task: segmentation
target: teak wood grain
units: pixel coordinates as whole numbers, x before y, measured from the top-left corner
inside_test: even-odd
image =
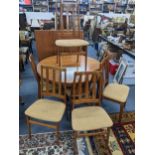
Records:
[[[92,72],[90,71],[86,71],[88,72],[75,72],[74,77],[71,96],[72,110],[74,107],[74,105],[82,104],[87,103],[85,104],[91,103],[95,104],[100,105],[101,98],[102,86],[102,73],[100,71],[96,71]]]
[[[40,83],[40,77],[37,72],[37,68],[36,64],[34,60],[34,58],[32,54],[30,54],[29,59],[30,64],[34,75],[37,82],[38,88],[38,98],[41,98],[41,94]]]
[[[41,98],[48,97],[55,97],[64,101],[64,104],[66,104],[66,69],[58,67],[46,66],[41,66],[41,70],[40,85],[41,85],[40,90],[41,94]],[[40,120],[39,119],[39,118],[34,120],[33,117],[26,115],[27,122],[29,134],[29,138],[31,139],[31,125],[34,124],[56,129],[57,142],[59,143],[59,131],[60,121],[56,122],[45,123]],[[51,82],[49,79],[49,72],[52,72],[53,78],[53,79],[52,83]],[[43,75],[44,72],[46,76],[46,80],[44,80]],[[59,77],[56,82],[55,78],[56,79],[57,78],[56,76],[58,73]],[[64,77],[64,81],[62,84],[62,75]],[[50,89],[50,85],[51,83],[52,85],[52,89]],[[52,109],[55,110],[59,110],[57,109]]]
[[[74,76],[74,72],[81,71],[85,71],[85,56],[79,56],[79,65],[77,66],[72,66],[72,65],[75,61],[76,60],[76,56],[62,56],[62,62],[64,67],[65,65],[64,69],[65,67],[67,71],[67,79],[66,81],[67,85],[71,85],[73,82]],[[59,64],[57,64],[57,56],[52,56],[47,58],[46,58],[39,62],[37,66],[37,71],[40,76],[41,74],[41,65],[48,66],[59,66]],[[99,69],[100,63],[98,60],[88,57],[87,60],[87,67],[86,71],[95,71]],[[52,82],[53,77],[52,79],[52,73],[49,73],[49,78]],[[46,79],[46,75],[44,73],[43,77]],[[64,81],[62,78],[62,82]],[[56,79],[57,81],[57,78]]]
[[[53,55],[57,55],[57,52],[58,50],[55,44],[55,41],[58,39],[83,39],[83,31],[64,30],[35,30],[35,35],[36,45],[39,61],[43,60],[45,58]],[[73,49],[71,48],[70,48],[71,50]],[[75,48],[74,49],[75,51]]]
[[[100,67],[100,71],[102,72],[103,80],[104,89],[103,87],[104,90],[106,87],[109,83],[109,60],[113,58],[113,55],[111,53],[107,52],[105,52],[105,54],[102,60],[101,59]],[[102,98],[105,99],[113,101],[115,103],[119,104],[120,106],[119,121],[120,123],[122,119],[122,117],[126,103],[125,101],[125,103],[119,102],[117,100],[109,98],[103,95],[102,94]]]
[[[63,102],[66,102],[66,70],[65,68],[61,68],[57,67],[47,66],[41,65],[41,77],[40,81],[41,85],[41,97],[48,96],[53,96],[61,99],[65,101]],[[52,82],[50,79],[50,73],[52,76]],[[63,78],[63,83],[62,81]]]
[[[102,72],[100,71],[96,71],[94,72],[76,72],[74,75],[74,80],[72,88],[71,98],[72,110],[72,124],[75,118],[75,120],[84,119],[84,118],[80,116],[75,116],[78,118],[73,117],[74,107],[76,110],[76,105],[83,104],[87,104],[91,105],[95,104],[98,106],[100,106],[101,101],[102,85]],[[74,129],[74,137],[76,141],[76,138],[85,137],[96,136],[100,136],[105,135],[105,130],[104,132],[103,128],[100,128],[93,130],[90,128],[89,130],[85,131],[86,130],[82,131],[83,130],[77,131],[79,130]],[[104,129],[106,129],[106,138],[104,137],[106,141],[106,146],[108,149],[109,131],[110,126],[105,126]],[[81,110],[82,108],[83,107],[79,108],[79,106],[77,109]],[[93,118],[93,116],[86,116],[89,117]],[[84,79],[84,82],[82,82],[82,79]],[[75,153],[76,151],[76,145],[75,147]],[[80,123],[79,126],[81,125]],[[73,127],[73,124],[72,125]]]

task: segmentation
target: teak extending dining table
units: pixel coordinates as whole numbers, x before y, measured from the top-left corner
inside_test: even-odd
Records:
[[[77,66],[72,66],[73,62],[75,62],[76,58],[76,56],[74,55],[70,55],[68,56],[62,56],[62,67],[66,68],[67,72],[67,82],[66,80],[67,85],[71,85],[73,81],[74,75],[75,72],[80,71],[94,71],[99,69],[100,63],[99,61],[93,58],[89,57],[87,57],[87,67],[85,70],[85,56],[81,55],[79,57],[79,65]],[[41,65],[48,66],[59,66],[59,64],[57,62],[57,56],[51,56],[49,57],[48,57],[40,61],[37,65],[37,71],[40,76],[41,74]],[[49,72],[49,77],[51,80],[52,82],[52,73],[50,74]],[[42,77],[46,79],[46,75],[44,73]]]

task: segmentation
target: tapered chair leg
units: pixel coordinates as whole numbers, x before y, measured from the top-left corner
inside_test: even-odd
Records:
[[[126,105],[126,101],[124,104],[124,109]]]
[[[106,141],[105,146],[106,144],[106,148],[108,151],[108,146],[110,133],[110,128],[107,128],[107,134]]]
[[[77,141],[76,143],[77,137],[77,132],[74,131],[73,134],[73,142],[74,140],[73,144],[74,142],[73,148],[74,146],[73,151],[74,149],[74,155],[78,155],[77,146]]]
[[[120,104],[120,111],[119,118],[119,122],[121,122],[123,113],[124,111],[124,104]]]
[[[29,135],[29,139],[31,139],[31,123],[29,121],[30,119],[27,115],[26,120],[27,118],[28,131]]]
[[[56,131],[56,142],[59,146],[60,135],[59,128],[60,128],[58,123]]]

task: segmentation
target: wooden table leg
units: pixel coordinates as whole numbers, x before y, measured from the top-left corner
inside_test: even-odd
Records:
[[[124,103],[123,105],[121,102],[120,107],[119,120],[119,122],[121,122],[124,109]]]

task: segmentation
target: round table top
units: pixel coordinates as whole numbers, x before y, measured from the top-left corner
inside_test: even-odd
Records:
[[[68,55],[70,56],[62,56],[61,61],[62,61],[62,65],[65,69],[66,67],[67,73],[67,79],[66,83],[68,84],[72,84],[74,76],[74,73],[78,71],[85,71],[85,56],[79,56],[79,66],[76,66],[74,65],[77,59],[77,56],[73,55]],[[41,75],[41,71],[40,67],[41,65],[54,66],[58,66],[57,60],[57,56],[50,56],[52,57],[48,57],[40,61],[37,66],[37,71],[39,75]],[[100,63],[99,61],[93,58],[89,57],[87,57],[87,67],[86,71],[94,71],[98,69],[99,69]],[[52,78],[52,75],[48,75],[51,76]],[[45,76],[44,78],[46,78]]]

